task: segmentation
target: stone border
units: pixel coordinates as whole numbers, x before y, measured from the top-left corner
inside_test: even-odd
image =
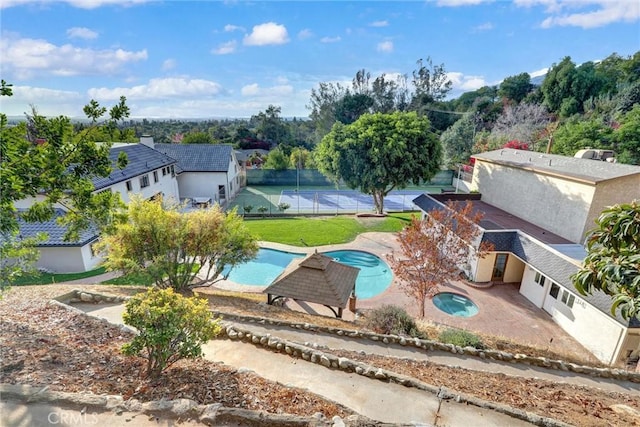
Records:
[[[588,375],[594,377],[609,378],[640,383],[640,373],[627,371],[623,369],[613,368],[600,368],[576,364],[544,357],[535,357],[522,354],[514,354],[497,350],[482,350],[471,347],[462,347],[437,341],[396,335],[378,334],[371,332],[320,326],[307,323],[297,323],[251,316],[245,316],[212,311],[218,316],[225,320],[236,321],[247,323],[266,324],[278,326],[288,326],[294,329],[299,329],[314,332],[321,332],[351,338],[366,339],[389,345],[394,344],[422,349],[426,351],[441,351],[458,354],[505,362],[518,363],[550,369],[571,372]]]
[[[285,353],[292,357],[302,359],[309,362],[321,365],[327,368],[339,370],[386,382],[395,383],[434,394],[438,399],[473,405],[477,407],[494,411],[540,426],[551,427],[571,427],[567,423],[541,416],[506,405],[483,400],[469,395],[453,392],[444,387],[437,387],[408,376],[399,374],[361,362],[338,356],[299,344],[273,337],[269,334],[264,335],[251,332],[247,329],[242,329],[234,325],[227,325],[222,331],[228,339],[248,342],[277,353]]]
[[[343,419],[338,416],[328,419],[321,413],[317,413],[310,417],[280,414],[273,414],[262,411],[225,407],[220,404],[201,405],[191,399],[164,400],[141,402],[136,399],[129,399],[125,401],[122,396],[114,395],[99,395],[79,393],[71,393],[48,390],[48,386],[42,387],[37,387],[26,385],[0,384],[0,395],[3,401],[12,401],[24,404],[42,403],[57,406],[77,406],[81,408],[88,408],[102,413],[110,412],[115,416],[119,416],[126,412],[149,415],[160,416],[178,421],[195,420],[210,426],[235,424],[246,426],[280,426],[287,427],[310,426],[316,427],[337,426],[391,426],[391,424],[374,421],[360,415],[349,416]]]

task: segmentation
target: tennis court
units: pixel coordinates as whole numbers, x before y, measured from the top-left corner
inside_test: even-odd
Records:
[[[285,204],[289,205],[292,211],[308,212],[320,214],[323,213],[331,213],[370,212],[374,211],[374,203],[372,195],[367,195],[355,190],[325,190],[321,191],[313,190],[302,190],[298,191],[294,190],[283,190],[280,195],[278,205]],[[386,211],[408,211],[417,209],[413,202],[414,199],[424,192],[419,190],[396,190],[389,193],[384,200],[384,207]]]

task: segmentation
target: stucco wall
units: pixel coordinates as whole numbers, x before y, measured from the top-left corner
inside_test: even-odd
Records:
[[[530,267],[524,269],[521,283],[520,292],[521,294],[538,307],[542,307],[543,302],[549,285],[549,279],[546,279],[544,287],[537,283],[535,281],[536,270]]]
[[[37,268],[43,268],[49,271],[59,273],[71,273],[87,271],[97,267],[102,260],[98,257],[91,256],[91,245],[89,244],[82,247],[51,247],[39,248],[40,257],[36,264]]]
[[[228,197],[228,185],[226,173],[202,172],[183,172],[178,177],[178,185],[181,199],[182,198],[208,197],[214,202],[219,201],[218,190],[218,185],[224,185]]]
[[[473,281],[480,282],[487,282],[491,280],[492,272],[496,256],[496,252],[488,253],[484,258],[479,258],[477,262],[475,276]]]
[[[595,190],[595,186],[550,176],[538,174],[522,169],[477,160],[474,168],[473,185],[482,193],[482,200],[554,233],[573,242],[581,243],[583,232]]]
[[[594,196],[590,210],[587,216],[585,226],[582,232],[583,239],[587,232],[595,227],[595,221],[605,207],[620,203],[628,203],[634,200],[640,200],[640,175],[635,175],[597,183]]]
[[[586,303],[576,295],[576,299],[571,309],[560,301],[560,294],[551,312],[553,319],[567,332],[571,335],[586,348],[590,351],[601,361],[607,363],[612,363],[620,340],[625,332],[625,328],[614,320],[602,312]]]
[[[148,172],[149,182],[149,186],[142,188],[140,186],[140,175],[131,179],[132,190],[131,193],[140,195],[142,198],[147,199],[159,193],[164,193],[164,198],[168,199],[172,198],[177,201],[180,196],[178,192],[178,183],[175,177],[172,177],[171,172],[163,176],[161,168],[157,170],[158,178],[158,183],[155,182],[153,172]],[[126,181],[122,181],[110,186],[111,191],[120,193],[122,201],[127,205],[131,199],[131,195],[127,190],[126,185]]]

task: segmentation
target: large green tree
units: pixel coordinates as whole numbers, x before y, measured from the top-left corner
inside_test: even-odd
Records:
[[[516,103],[520,103],[529,93],[533,88],[533,87],[529,73],[522,73],[517,75],[508,77],[503,80],[499,86],[498,93],[500,96],[513,101]]]
[[[442,156],[441,146],[437,135],[431,131],[429,119],[419,116],[414,112],[396,112],[391,114],[366,114],[350,125],[336,123],[329,134],[323,139],[316,149],[315,156],[317,166],[322,173],[336,181],[342,180],[351,188],[358,188],[362,192],[373,196],[376,213],[384,213],[384,198],[391,190],[404,187],[410,183],[418,184],[432,178],[439,169]]]
[[[258,247],[254,238],[246,228],[241,218],[233,211],[225,213],[216,205],[212,208],[183,213],[180,206],[163,204],[162,200],[148,201],[135,198],[128,205],[129,221],[118,226],[115,232],[104,237],[100,245],[106,256],[105,266],[109,269],[149,276],[161,288],[171,287],[177,290],[186,290],[201,286],[207,286],[219,279],[225,266],[231,266],[248,261],[256,255]]]
[[[620,314],[626,319],[640,316],[640,202],[636,200],[628,204],[621,204],[610,207],[604,210],[596,221],[597,227],[589,233],[587,244],[588,255],[585,259],[582,267],[572,278],[576,289],[583,295],[591,294],[596,291],[601,291],[613,298],[613,303],[611,309],[613,315],[620,309]]]
[[[472,149],[474,144],[475,130],[474,114],[467,114],[461,118],[452,126],[442,133],[440,137],[444,151],[444,162],[447,167],[454,169],[460,164],[467,164],[472,153]]]
[[[21,122],[15,126],[9,126],[6,114],[0,114],[0,238],[2,256],[0,288],[10,284],[10,279],[18,277],[37,258],[32,246],[37,240],[27,240],[19,238],[19,219],[29,222],[47,221],[54,217],[56,206],[63,206],[67,214],[59,218],[60,224],[66,227],[65,240],[76,240],[81,231],[92,225],[106,230],[123,218],[119,213],[121,202],[118,194],[110,192],[96,192],[92,180],[97,177],[108,177],[114,166],[109,156],[110,142],[101,142],[106,135],[129,137],[128,132],[116,132],[119,122],[130,115],[124,96],[108,111],[93,100],[83,108],[90,122],[75,133],[71,119],[63,116],[48,118],[38,115],[36,108]],[[25,210],[17,210],[16,202],[26,199],[33,199],[31,207]],[[12,86],[2,80],[0,94],[4,96],[12,96]],[[123,167],[126,163],[126,157],[121,157],[117,165]]]

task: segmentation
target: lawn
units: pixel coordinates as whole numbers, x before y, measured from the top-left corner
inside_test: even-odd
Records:
[[[101,267],[96,269],[85,272],[75,273],[43,273],[27,275],[18,278],[13,284],[18,286],[23,285],[42,285],[59,283],[91,277],[105,273],[105,267]]]
[[[324,245],[346,243],[354,240],[358,234],[365,232],[397,232],[407,225],[412,215],[418,215],[414,213],[398,213],[389,215],[383,218],[356,218],[352,216],[340,216],[305,218],[301,217],[272,219],[246,219],[245,224],[259,240],[298,246],[320,246]]]

